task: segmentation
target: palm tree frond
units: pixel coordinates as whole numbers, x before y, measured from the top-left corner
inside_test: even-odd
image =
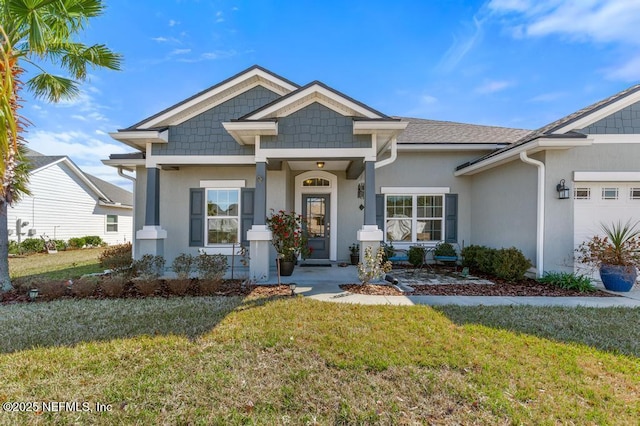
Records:
[[[37,75],[27,82],[28,89],[32,91],[37,98],[45,99],[51,102],[57,102],[62,99],[69,99],[75,97],[79,94],[79,90],[76,81],[44,72]]]
[[[86,74],[87,64],[96,67],[102,67],[116,70],[120,70],[121,60],[121,55],[115,53],[110,50],[104,45],[95,45],[87,47],[81,44],[74,44],[70,46],[66,46],[66,52],[62,55],[60,59],[62,66],[68,70],[75,79],[82,80],[86,79]],[[60,52],[49,52],[56,55]]]

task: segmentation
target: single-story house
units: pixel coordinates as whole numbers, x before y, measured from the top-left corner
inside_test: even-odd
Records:
[[[396,248],[418,243],[433,245],[440,241],[518,248],[532,261],[536,274],[551,270],[574,270],[574,246],[596,231],[601,220],[640,218],[640,84],[534,131],[392,116],[388,116],[318,81],[301,86],[256,65],[129,127],[110,134],[136,151],[131,154],[113,155],[103,163],[136,172],[134,228],[136,257],[146,253],[163,254],[169,263],[180,253],[204,252],[231,254],[237,243],[250,247],[250,273],[255,280],[267,277],[274,258],[265,221],[271,209],[296,210],[314,226],[310,241],[315,259],[348,260],[348,246],[357,241],[364,247],[391,241]]]
[[[131,192],[84,172],[66,156],[48,156],[29,149],[26,156],[31,166],[28,188],[32,194],[22,196],[20,201],[8,208],[8,224],[9,238],[16,241],[43,236],[53,239],[64,240],[91,235],[99,236],[108,244],[131,242],[133,235],[133,197]]]

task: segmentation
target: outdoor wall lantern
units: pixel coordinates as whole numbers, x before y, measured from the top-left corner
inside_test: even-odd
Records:
[[[320,169],[324,168],[325,164],[325,162],[323,161],[319,161],[316,163],[318,168]]]
[[[558,198],[561,199],[569,199],[570,197],[570,188],[566,187],[565,184],[565,180],[563,179],[557,184],[556,189],[558,193]]]

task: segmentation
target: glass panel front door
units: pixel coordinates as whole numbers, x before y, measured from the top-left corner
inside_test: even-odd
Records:
[[[308,243],[312,250],[310,257],[312,259],[328,259],[330,255],[330,231],[329,202],[330,198],[330,194],[302,194],[302,214],[306,221],[305,227],[308,237]]]

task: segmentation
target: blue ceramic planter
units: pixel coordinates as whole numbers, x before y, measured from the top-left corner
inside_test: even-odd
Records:
[[[629,292],[635,283],[637,276],[637,272],[635,266],[609,265],[603,264],[600,268],[600,277],[606,289],[611,291],[622,292]]]

